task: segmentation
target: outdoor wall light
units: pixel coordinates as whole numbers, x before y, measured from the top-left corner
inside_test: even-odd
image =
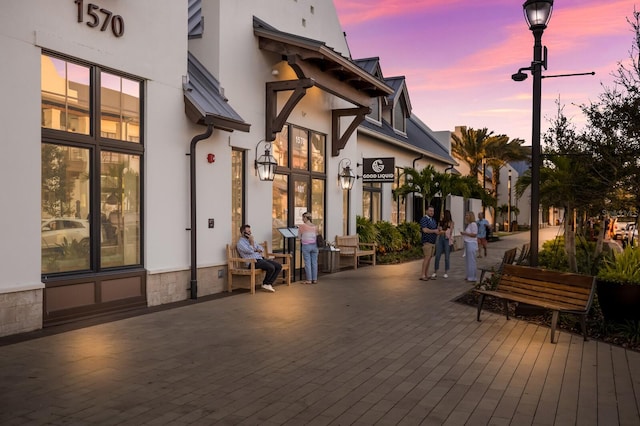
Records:
[[[268,141],[261,140],[256,146],[256,155],[255,166],[258,176],[261,181],[273,181],[275,176],[275,171],[278,164],[275,159],[271,154],[270,150],[271,150],[272,143]],[[264,146],[264,154],[258,157],[258,150],[261,144],[265,145]]]
[[[341,189],[346,190],[351,190],[353,186],[354,181],[356,180],[356,176],[352,169],[350,168],[351,162],[349,159],[342,159],[339,164],[339,169],[341,170],[338,175],[338,183]]]

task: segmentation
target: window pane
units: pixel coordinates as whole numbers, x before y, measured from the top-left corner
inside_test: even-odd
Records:
[[[272,251],[283,250],[283,236],[278,232],[277,228],[287,227],[288,223],[288,176],[280,174],[276,174],[273,183],[272,221]]]
[[[288,160],[288,125],[285,125],[282,130],[282,131],[278,133],[276,139],[272,143],[272,153],[278,164],[278,166],[287,168],[289,167]],[[258,156],[261,154],[259,152]]]
[[[350,202],[349,197],[350,191],[343,190],[343,215],[342,226],[343,230],[342,235],[348,235],[349,231],[349,212]]]
[[[90,106],[90,75],[89,68],[48,56],[42,54],[41,59],[41,127],[83,134],[90,134],[89,110]]]
[[[362,199],[363,203],[363,217],[367,219],[372,220],[371,213],[371,197],[372,193],[370,191],[364,190],[363,191]]]
[[[140,156],[103,151],[101,155],[101,181],[100,196],[102,231],[103,235],[101,241],[101,267],[110,267],[140,264],[140,207],[141,203],[140,190]]]
[[[43,143],[41,147],[42,151],[41,202],[42,209],[41,238],[42,274],[90,269],[90,247],[89,202],[89,150]]]
[[[245,177],[244,158],[244,151],[234,150],[232,152],[232,183],[231,187],[232,199],[232,211],[231,215],[232,223],[232,240],[235,243],[239,237],[239,230],[243,223],[244,203],[244,181]]]
[[[317,226],[320,233],[324,236],[324,218],[325,208],[324,204],[325,184],[325,180],[316,179],[312,179],[312,193],[311,210],[313,223]]]
[[[376,98],[372,98],[370,108],[371,106],[371,112],[368,116],[373,119],[377,121],[380,121],[380,99],[381,98],[377,97]]]
[[[371,221],[374,223],[381,221],[381,192],[371,192]]]
[[[311,145],[311,157],[312,171],[319,172],[325,172],[325,145],[326,137],[320,134],[312,132],[311,135],[312,144]]]
[[[291,129],[292,135],[292,139],[291,143],[292,147],[292,168],[303,170],[309,170],[308,161],[308,140],[307,131],[295,127]]]
[[[111,74],[105,72],[101,72],[101,136],[112,139],[117,139],[132,142],[140,142],[140,83],[135,81]]]
[[[399,101],[394,108],[394,128],[402,132],[405,132],[405,115],[403,107],[403,102]]]

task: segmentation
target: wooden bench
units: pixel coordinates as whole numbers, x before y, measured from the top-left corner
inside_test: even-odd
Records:
[[[487,295],[503,299],[505,316],[509,319],[508,306],[508,301],[528,304],[548,309],[553,311],[551,323],[551,343],[555,343],[554,340],[557,323],[560,312],[579,315],[585,342],[587,340],[586,317],[592,303],[596,286],[596,278],[591,276],[547,270],[525,266],[511,265],[504,265],[497,287],[493,290],[475,290],[480,296],[477,309],[477,321],[480,321],[480,316],[483,303]]]
[[[480,278],[479,282],[482,284],[484,277],[486,273],[501,273],[503,266],[509,264],[513,264],[515,260],[517,252],[517,248],[507,250],[503,255],[503,258],[500,264],[488,267],[479,268],[481,272]]]
[[[228,277],[227,288],[228,293],[233,291],[233,275],[250,276],[250,286],[251,294],[255,294],[256,282],[258,274],[262,278],[264,271],[255,267],[256,260],[243,258],[238,253],[236,244],[226,245],[227,261],[227,273]],[[282,259],[278,262],[282,264],[282,271],[284,274],[283,282],[290,286],[291,280],[291,254],[269,253],[266,240],[261,245],[265,251],[263,255],[264,259]]]
[[[363,243],[359,241],[359,235],[355,235],[343,236],[336,236],[335,244],[336,248],[340,249],[340,256],[341,258],[345,257],[350,259],[353,263],[354,269],[357,269],[359,258],[365,256],[372,256],[372,265],[376,266],[376,243]]]

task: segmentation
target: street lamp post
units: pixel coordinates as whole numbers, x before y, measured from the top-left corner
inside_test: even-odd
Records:
[[[533,61],[530,68],[525,69],[530,70],[533,77],[532,134],[531,175],[531,219],[530,242],[530,266],[538,266],[539,236],[539,196],[541,151],[540,140],[541,118],[541,92],[542,68],[547,69],[547,60],[546,49],[542,45],[542,35],[550,19],[553,7],[553,0],[527,0],[523,5],[525,19],[534,37]],[[523,68],[511,77],[516,81],[521,81],[526,78],[526,74],[522,73]]]

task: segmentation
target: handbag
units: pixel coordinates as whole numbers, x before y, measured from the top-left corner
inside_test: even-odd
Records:
[[[326,245],[326,243],[324,239],[321,234],[317,234],[316,239],[316,244],[318,248],[325,247]]]

